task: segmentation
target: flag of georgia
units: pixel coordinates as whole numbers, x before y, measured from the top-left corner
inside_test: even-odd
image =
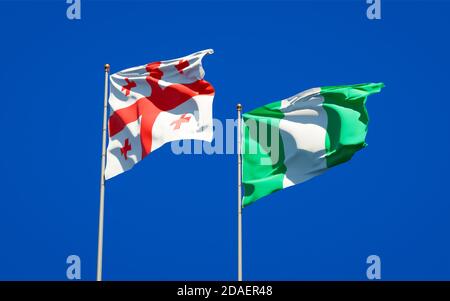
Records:
[[[153,63],[124,70],[110,76],[110,89],[109,104],[111,109],[109,121],[109,142],[107,152],[107,161],[104,179],[108,179],[128,170],[150,153],[168,142],[186,139],[196,139],[211,142],[213,134],[212,105],[214,94],[214,89],[211,84],[204,80],[204,71],[202,67],[202,59],[205,55],[214,53],[212,49],[208,49],[181,58]]]

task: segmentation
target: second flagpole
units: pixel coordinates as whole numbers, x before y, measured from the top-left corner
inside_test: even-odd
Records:
[[[102,265],[103,243],[103,236],[104,214],[104,203],[105,181],[105,171],[106,149],[106,137],[107,125],[106,127],[107,119],[107,109],[108,87],[108,78],[110,69],[110,65],[106,63],[105,68],[104,91],[103,121],[102,142],[101,172],[100,187],[100,200],[99,215],[98,238],[98,244],[97,267],[97,272],[96,281],[102,281]]]
[[[241,117],[242,105],[237,103],[237,113],[238,117],[237,124],[237,144],[238,166],[238,281],[242,281],[242,196],[241,189],[242,183],[241,174],[242,170],[241,153],[241,138],[242,140]]]

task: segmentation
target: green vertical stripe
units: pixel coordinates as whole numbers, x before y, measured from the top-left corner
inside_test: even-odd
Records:
[[[362,84],[342,86],[321,87],[321,94],[324,98],[323,106],[328,116],[328,122],[326,140],[326,153],[327,167],[331,167],[350,160],[355,152],[365,147],[366,145],[365,141],[369,119],[365,104],[367,97],[372,94],[380,92],[384,84],[380,83],[370,83],[366,84]]]
[[[242,180],[244,187],[244,192],[243,205],[244,207],[254,202],[258,199],[279,190],[283,188],[283,180],[286,170],[284,163],[284,152],[283,145],[279,131],[279,120],[285,116],[280,110],[281,102],[275,102],[244,114],[242,152],[243,176]],[[277,156],[277,162],[273,162],[270,151],[272,133],[278,134],[279,148],[279,156]],[[259,139],[260,126],[266,127],[267,131],[267,143],[260,143]],[[252,150],[257,150],[252,153],[248,153]]]

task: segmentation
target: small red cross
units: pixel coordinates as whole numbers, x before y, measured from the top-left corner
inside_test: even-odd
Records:
[[[170,125],[174,125],[173,131],[174,130],[180,129],[182,123],[186,123],[189,122],[191,117],[190,116],[186,117],[187,114],[185,113],[178,119],[172,122]]]
[[[122,93],[125,89],[125,95],[127,96],[129,95],[132,88],[136,87],[136,83],[134,81],[130,81],[129,78],[125,78],[125,80],[127,84],[127,85],[122,86],[121,92],[122,90]]]
[[[130,143],[129,145],[129,139],[127,139],[129,138],[125,139],[125,142],[123,147],[121,148],[120,149],[122,155],[124,156],[125,160],[129,159],[127,157],[127,152],[131,150],[132,150],[131,145]]]
[[[189,62],[186,60],[180,60],[176,66],[175,67],[181,75],[182,73],[183,75],[183,69],[184,69],[189,66]]]

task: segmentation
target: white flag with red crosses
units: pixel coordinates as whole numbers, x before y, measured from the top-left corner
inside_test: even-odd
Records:
[[[110,90],[109,103],[111,111],[108,125],[109,133],[109,142],[107,152],[107,161],[104,179],[108,179],[128,170],[150,153],[168,142],[186,139],[196,139],[211,142],[213,135],[212,106],[214,94],[214,89],[211,84],[204,80],[204,71],[202,67],[202,58],[208,54],[212,54],[214,50],[208,49],[177,59],[152,63],[145,65],[124,70],[110,76]]]

